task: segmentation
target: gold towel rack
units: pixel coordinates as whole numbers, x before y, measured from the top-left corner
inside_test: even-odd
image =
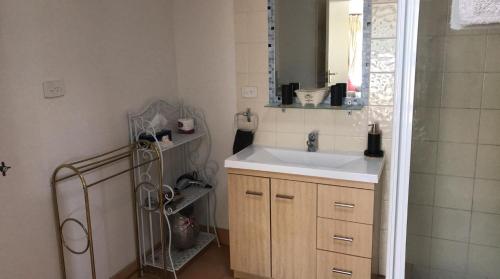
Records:
[[[134,170],[141,167],[146,166],[150,167],[157,161],[158,175],[158,186],[163,184],[161,152],[157,144],[141,140],[134,143],[94,156],[73,162],[62,164],[54,170],[51,181],[52,187],[54,208],[59,245],[60,265],[63,278],[66,278],[66,271],[64,255],[64,247],[70,252],[77,255],[81,255],[89,252],[92,276],[93,279],[96,279],[95,260],[92,234],[92,230],[88,189],[101,183],[123,174],[131,172],[132,190],[132,195],[134,210],[136,213],[136,192]],[[57,192],[58,183],[67,180],[71,178],[78,178],[84,194],[86,225],[80,220],[73,218],[67,218],[61,223],[60,219]],[[78,252],[67,245],[64,239],[63,231],[64,225],[72,221],[82,228],[87,238],[86,248]],[[129,166],[126,168],[89,183],[86,178],[87,175],[98,169],[129,159]],[[163,209],[162,186],[158,187],[158,195],[159,207]],[[141,256],[138,245],[138,231],[136,229],[135,234],[137,259]],[[134,165],[134,156],[141,156],[146,153],[149,155],[143,160],[135,160],[139,164]],[[135,228],[137,228],[137,215],[134,213],[134,220]],[[61,175],[59,173],[64,170],[68,171],[71,173]],[[161,244],[163,248],[163,236],[161,236]],[[161,218],[160,219],[160,227],[162,225]]]

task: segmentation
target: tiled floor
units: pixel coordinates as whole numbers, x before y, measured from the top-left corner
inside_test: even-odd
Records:
[[[226,245],[219,248],[215,244],[211,244],[203,253],[199,255],[186,266],[178,274],[178,279],[198,279],[202,278],[207,279],[227,279],[232,278],[232,272],[229,268],[229,249]],[[141,278],[144,279],[164,279],[157,274],[148,274]],[[139,278],[136,274],[130,278],[133,279]],[[174,278],[173,275],[167,278]]]
[[[211,244],[203,253],[199,255],[186,266],[178,274],[178,279],[228,279],[232,278],[232,272],[229,268],[229,249],[226,245],[219,248],[215,244]],[[161,275],[148,273],[140,279],[164,279]],[[139,278],[137,274],[129,278],[131,279],[135,279]],[[385,277],[381,276],[377,279],[382,279]],[[175,277],[169,275],[169,279]]]

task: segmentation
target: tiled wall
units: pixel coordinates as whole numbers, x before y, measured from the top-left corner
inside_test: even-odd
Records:
[[[267,12],[267,0],[235,0],[236,63],[237,75],[237,107],[240,112],[249,107],[260,116],[260,123],[255,142],[263,145],[304,149],[307,135],[310,131],[316,129],[320,130],[319,143],[319,149],[325,151],[362,151],[366,148],[367,124],[375,122],[379,123],[383,131],[383,147],[386,152],[387,163],[385,169],[384,177],[381,183],[385,190],[389,184],[390,156],[392,130],[393,100],[395,63],[396,5],[393,0],[373,0],[372,43],[369,105],[361,111],[353,111],[351,116],[346,111],[289,109],[284,112],[278,109],[264,107],[268,102]],[[383,223],[382,227],[380,263],[382,274],[385,269],[386,220],[388,192],[384,190]],[[241,90],[242,86],[256,86],[258,90],[258,97],[253,99],[245,99],[241,97]]]
[[[500,278],[500,27],[484,27],[461,31],[453,31],[448,28],[450,2],[439,0],[422,0],[421,5],[417,61],[413,147],[410,188],[407,250],[408,254],[407,261],[413,264],[414,278]]]

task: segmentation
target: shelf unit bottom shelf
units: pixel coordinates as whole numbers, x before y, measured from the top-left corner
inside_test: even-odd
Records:
[[[174,267],[172,269],[169,258],[167,253],[167,270],[171,272],[180,270],[180,269],[213,241],[216,237],[214,234],[205,232],[200,232],[196,242],[195,246],[189,249],[184,250],[180,250],[172,249],[172,258]],[[161,254],[160,248],[154,255],[154,261],[151,254],[146,259],[145,265],[163,269],[163,260]]]

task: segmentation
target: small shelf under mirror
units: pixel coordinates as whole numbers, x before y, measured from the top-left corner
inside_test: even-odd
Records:
[[[310,105],[306,105],[304,106],[298,103],[294,103],[296,104],[287,105],[277,104],[268,104],[264,106],[267,107],[271,108],[288,109],[319,109],[340,110],[362,110],[363,106],[364,105],[352,105],[334,106],[324,103],[319,104],[318,106]]]

